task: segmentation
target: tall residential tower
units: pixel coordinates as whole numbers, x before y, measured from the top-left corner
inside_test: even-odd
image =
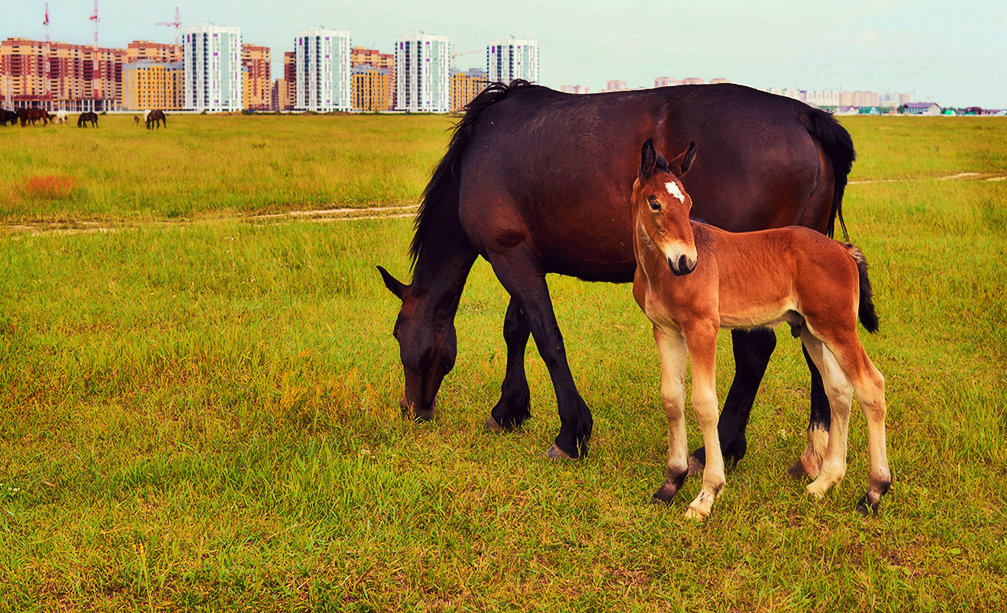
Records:
[[[496,82],[509,83],[516,79],[523,79],[536,84],[539,80],[539,51],[537,41],[517,39],[513,37],[490,42],[486,48],[487,71],[489,82]]]
[[[447,36],[429,35],[422,33],[414,33],[397,38],[395,50],[396,109],[409,112],[430,112],[441,113],[450,111],[450,74],[449,70],[450,58],[450,50]]]
[[[296,69],[295,102],[295,109],[316,112],[351,111],[350,32],[330,30],[321,28],[315,28],[298,32],[295,39],[295,65]]]
[[[243,93],[242,41],[240,29],[236,27],[223,27],[209,24],[185,28],[183,46],[184,76],[184,97],[186,110],[211,112],[242,111]]]

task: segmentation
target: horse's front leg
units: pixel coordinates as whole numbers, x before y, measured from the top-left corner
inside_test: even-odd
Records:
[[[713,321],[703,320],[690,325],[684,330],[692,367],[693,393],[692,397],[694,410],[701,429],[706,450],[706,461],[703,473],[703,483],[701,491],[687,509],[686,516],[695,519],[702,520],[708,516],[715,500],[725,484],[724,459],[721,450],[718,432],[718,404],[715,385],[716,339],[719,324]]]
[[[530,332],[527,321],[516,299],[511,297],[505,316],[503,333],[507,348],[507,358],[505,376],[502,384],[500,399],[491,411],[491,416],[487,419],[486,428],[491,431],[512,430],[520,426],[530,415],[530,393],[525,370],[525,351]]]
[[[678,330],[663,330],[655,324],[653,330],[660,357],[662,371],[661,388],[662,400],[668,423],[668,450],[665,481],[653,497],[655,502],[670,502],[684,482],[688,473],[688,452],[684,412],[685,390],[685,376],[688,354],[684,338]]]
[[[498,278],[516,302],[522,313],[549,372],[555,389],[561,426],[554,445],[548,451],[549,458],[583,458],[587,453],[587,445],[593,426],[591,412],[577,390],[566,358],[564,342],[554,313],[545,279],[545,273],[534,257],[525,247],[515,247],[503,253],[494,253],[488,257]]]

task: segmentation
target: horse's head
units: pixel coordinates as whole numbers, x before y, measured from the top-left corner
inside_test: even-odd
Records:
[[[378,266],[386,287],[403,302],[392,333],[400,344],[400,357],[404,368],[405,388],[400,404],[403,414],[421,419],[429,419],[433,417],[438,390],[444,378],[453,367],[457,353],[457,342],[449,305],[435,304],[425,294],[414,292],[413,285],[405,285],[394,278],[382,267]]]
[[[635,232],[640,233],[641,245],[650,245],[664,256],[673,274],[684,275],[693,271],[697,263],[697,253],[690,218],[692,199],[685,190],[681,179],[689,170],[695,157],[695,143],[690,143],[688,149],[669,162],[655,150],[652,139],[643,144],[640,170],[633,187],[632,202]]]

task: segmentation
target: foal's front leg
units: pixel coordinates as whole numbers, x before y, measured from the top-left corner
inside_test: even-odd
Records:
[[[688,355],[685,340],[678,329],[664,330],[655,324],[653,330],[660,357],[662,372],[661,393],[668,424],[668,450],[666,476],[664,483],[654,495],[654,502],[670,502],[682,485],[688,473],[688,453],[686,431],[684,419],[685,375]]]
[[[706,320],[694,323],[686,329],[685,336],[692,365],[693,395],[693,405],[702,433],[706,450],[706,462],[703,474],[703,485],[699,494],[689,507],[685,516],[695,519],[702,520],[709,515],[713,502],[725,484],[724,462],[717,429],[718,423],[718,404],[716,392],[715,370],[716,356],[716,337],[719,326],[718,322]]]

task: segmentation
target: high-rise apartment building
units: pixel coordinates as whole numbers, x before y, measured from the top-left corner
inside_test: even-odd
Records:
[[[449,42],[447,36],[438,36],[421,33],[414,33],[398,38],[395,46],[396,109],[409,112],[448,112],[450,108],[449,72],[450,54]]]
[[[85,110],[109,110],[118,108],[122,95],[122,69],[127,53],[122,49],[75,45],[59,42],[46,42],[15,38],[9,38],[0,43],[0,97],[6,107],[37,106],[48,109]]]
[[[487,73],[479,69],[473,68],[465,72],[457,70],[453,70],[451,76],[451,110],[455,112],[463,110],[468,103],[485,88],[488,83]]]
[[[296,33],[295,42],[295,64],[296,70],[295,109],[318,112],[351,111],[350,36],[349,32],[315,28]]]
[[[272,106],[271,96],[273,84],[271,77],[271,52],[269,47],[242,44],[242,65],[244,69],[243,100],[243,107],[248,110],[259,111],[271,110]]]
[[[539,50],[537,41],[517,39],[513,37],[490,42],[486,48],[486,58],[488,79],[492,82],[509,83],[516,79],[523,79],[536,84],[539,79]]]
[[[240,28],[216,26],[211,23],[185,28],[183,40],[184,72],[184,92],[185,108],[194,111],[216,112],[241,111],[243,102],[243,89],[242,42]]]

